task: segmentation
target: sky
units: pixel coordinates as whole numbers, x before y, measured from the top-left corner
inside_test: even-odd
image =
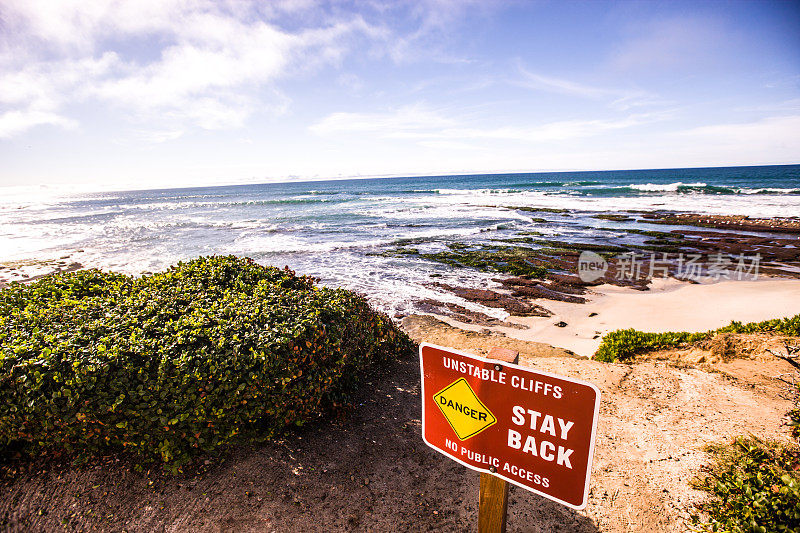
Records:
[[[248,1],[244,0],[1,0],[0,5],[0,187],[78,184],[97,189],[165,187],[348,177],[560,170],[594,170],[800,163],[800,1],[682,2],[379,0],[320,2],[313,0]]]

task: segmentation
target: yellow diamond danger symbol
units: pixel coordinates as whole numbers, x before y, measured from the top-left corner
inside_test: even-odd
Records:
[[[460,440],[465,440],[477,434],[496,423],[497,419],[480,400],[464,378],[460,378],[449,385],[433,396],[435,402]]]

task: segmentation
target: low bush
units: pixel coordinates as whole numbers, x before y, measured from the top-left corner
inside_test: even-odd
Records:
[[[29,451],[59,450],[76,451],[80,459],[108,449],[127,450],[149,460],[161,460],[174,471],[198,452],[217,450],[235,441],[269,439],[288,425],[300,425],[347,401],[364,366],[414,348],[413,343],[384,316],[371,309],[364,298],[346,290],[316,287],[313,279],[231,256],[198,258],[160,273],[139,278],[91,270],[49,276],[28,285],[13,284],[0,292],[0,449],[19,446]]]
[[[795,408],[787,414],[789,418],[788,423],[792,436],[796,439],[800,439],[800,408]]]
[[[693,487],[710,493],[711,497],[699,506],[700,512],[691,518],[700,531],[739,533],[795,532],[800,530],[800,449],[796,444],[788,445],[764,442],[755,438],[737,437],[731,445],[713,445],[707,449],[713,456],[712,464],[705,468],[703,473],[692,481]]]
[[[800,336],[800,314],[790,317],[743,324],[735,320],[729,325],[714,331],[720,333],[730,332],[735,333],[749,333],[772,332],[783,334],[789,336]]]
[[[696,333],[680,332],[650,333],[631,329],[616,330],[605,335],[594,356],[595,359],[606,362],[612,362],[623,361],[632,357],[636,354],[647,351],[672,348],[709,338],[719,333],[751,333],[770,332],[793,336],[800,336],[800,314],[791,317],[745,324],[733,320],[730,325],[714,330]]]
[[[631,329],[618,330],[611,332],[604,336],[594,357],[598,360],[608,362],[620,361],[629,359],[639,352],[669,348],[687,343],[701,340],[707,337],[708,333],[667,332],[663,333],[652,333],[639,331],[631,328]]]

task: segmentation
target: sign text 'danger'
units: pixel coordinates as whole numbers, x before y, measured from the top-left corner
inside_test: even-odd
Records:
[[[530,370],[514,365],[491,361],[469,354],[424,343],[420,349],[423,402],[423,438],[429,446],[475,470],[493,473],[513,483],[576,509],[585,508],[599,405],[599,392],[595,386],[579,380]]]

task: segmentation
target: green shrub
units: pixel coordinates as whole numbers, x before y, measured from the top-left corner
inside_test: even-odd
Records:
[[[637,353],[643,351],[663,349],[707,338],[707,333],[670,332],[662,333],[653,333],[643,332],[633,329],[625,329],[611,332],[604,336],[595,355],[595,359],[607,362],[629,359]]]
[[[796,408],[788,413],[789,419],[789,425],[792,436],[796,439],[800,439],[800,408]]]
[[[696,333],[680,332],[650,333],[631,329],[616,330],[605,335],[594,356],[595,359],[606,362],[624,361],[641,352],[677,347],[685,344],[699,341],[709,338],[718,333],[748,333],[771,332],[794,336],[800,336],[800,314],[791,317],[745,324],[733,320],[730,325],[714,330]]]
[[[49,276],[29,285],[14,284],[0,292],[0,449],[18,445],[32,452],[54,449],[75,450],[81,458],[109,449],[125,449],[148,459],[160,459],[174,470],[200,451],[212,451],[240,440],[266,440],[290,424],[302,424],[347,401],[361,369],[373,361],[385,359],[414,346],[385,316],[370,309],[364,298],[346,290],[315,287],[312,278],[294,276],[293,271],[261,266],[248,259],[229,257],[202,257],[158,274],[137,278],[92,270]]]
[[[779,532],[800,531],[800,476],[797,471],[800,467],[800,448],[796,445],[782,445],[775,443],[767,443],[755,438],[738,437],[731,445],[714,445],[706,449],[713,455],[713,462],[703,473],[692,481],[693,487],[711,493],[711,498],[699,506],[705,516],[695,515],[691,518],[701,531],[712,531],[736,533],[753,532]]]
[[[740,333],[749,333],[774,332],[790,336],[800,336],[800,314],[791,317],[783,318],[745,324],[737,321],[734,321],[729,325],[715,331],[721,333],[727,332]]]

